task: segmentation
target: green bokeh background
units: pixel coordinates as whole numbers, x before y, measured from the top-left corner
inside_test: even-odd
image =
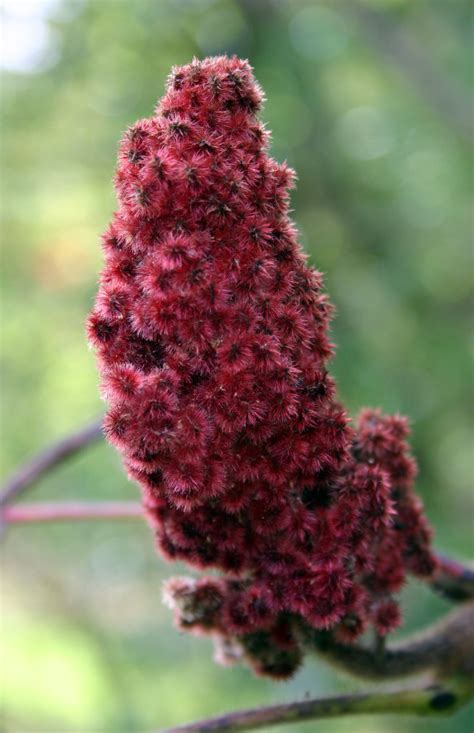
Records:
[[[292,199],[303,245],[322,272],[337,312],[332,331],[339,350],[332,366],[342,399],[354,415],[364,404],[409,414],[413,425],[413,443],[420,465],[419,491],[435,529],[438,549],[465,557],[471,553],[472,507],[470,312],[472,269],[472,161],[468,139],[471,60],[471,4],[466,0],[329,0],[325,2],[245,0],[8,0],[2,10],[6,29],[15,17],[18,44],[27,48],[38,35],[44,40],[21,68],[4,62],[2,152],[3,158],[2,457],[5,475],[36,450],[101,413],[94,359],[84,340],[84,319],[93,301],[101,259],[99,240],[115,206],[112,179],[118,140],[126,126],[151,113],[172,65],[219,52],[236,53],[249,58],[268,99],[262,116],[273,133],[272,154],[296,168],[300,180]],[[231,709],[360,688],[360,684],[339,675],[314,658],[288,683],[255,679],[246,668],[220,669],[213,662],[210,641],[177,634],[161,601],[161,580],[188,569],[169,566],[155,555],[150,530],[138,520],[33,526],[10,529],[2,543],[1,654],[2,731],[9,733],[143,733]],[[31,500],[135,499],[138,490],[125,479],[116,452],[101,442],[40,481]],[[311,731],[376,733],[473,731],[472,708],[449,720],[419,722],[390,716],[287,726],[288,733]],[[449,605],[414,583],[404,591],[405,630],[419,628],[444,612]]]

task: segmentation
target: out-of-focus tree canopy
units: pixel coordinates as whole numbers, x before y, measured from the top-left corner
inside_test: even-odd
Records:
[[[1,10],[5,41],[2,59],[3,263],[2,357],[4,366],[2,455],[5,474],[42,445],[101,413],[94,359],[85,342],[83,322],[92,302],[101,265],[99,238],[115,208],[112,181],[118,139],[128,125],[152,112],[171,66],[210,54],[235,53],[249,58],[268,99],[262,116],[273,133],[272,154],[296,168],[299,181],[293,197],[294,216],[312,263],[322,270],[336,313],[332,334],[338,348],[333,365],[341,398],[353,413],[366,404],[411,416],[414,448],[420,463],[419,489],[436,532],[438,548],[468,555],[472,520],[469,398],[471,394],[469,326],[472,271],[472,161],[470,144],[474,122],[470,107],[472,9],[468,0],[273,0],[5,0]],[[354,683],[335,675],[321,662],[311,662],[290,682],[278,685],[252,678],[243,667],[223,671],[213,664],[209,641],[178,636],[160,599],[161,579],[184,569],[167,566],[154,554],[152,536],[141,522],[41,526],[10,530],[2,549],[4,577],[1,690],[5,731],[124,731],[136,733],[237,707],[354,687]],[[45,479],[35,491],[34,499],[135,498],[138,490],[126,480],[114,450],[101,443]],[[407,628],[419,627],[447,607],[420,587],[408,588],[405,601]],[[401,731],[400,720],[367,720],[324,723],[324,731]],[[469,711],[463,711],[454,722],[402,722],[405,731],[471,731]]]

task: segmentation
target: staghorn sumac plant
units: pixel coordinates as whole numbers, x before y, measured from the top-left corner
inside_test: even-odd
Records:
[[[222,662],[242,655],[258,673],[286,678],[300,665],[309,635],[330,632],[335,641],[349,645],[371,624],[382,637],[401,624],[397,595],[408,573],[429,578],[437,566],[430,547],[431,533],[412,487],[417,468],[407,443],[407,420],[365,408],[351,426],[345,410],[336,400],[334,383],[326,369],[333,350],[328,335],[331,307],[322,289],[322,275],[308,266],[287,210],[295,173],[268,156],[268,133],[258,118],[263,96],[247,61],[219,56],[174,69],[154,115],[133,125],[122,139],[115,182],[120,206],[103,238],[105,261],[96,302],[88,323],[89,338],[97,353],[102,393],[109,406],[103,427],[108,440],[121,452],[128,475],[141,486],[143,502],[163,556],[220,572],[210,577],[171,579],[165,591],[181,629],[214,635]]]

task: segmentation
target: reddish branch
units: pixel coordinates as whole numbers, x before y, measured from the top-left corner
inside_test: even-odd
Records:
[[[379,691],[332,697],[321,699],[315,698],[291,703],[238,711],[225,714],[221,716],[169,729],[161,733],[215,733],[219,731],[233,733],[238,731],[255,730],[277,725],[360,714],[382,714],[391,713],[421,716],[428,716],[438,713],[452,713],[465,699],[464,689],[456,690],[457,686],[424,685],[415,687],[405,687],[385,692]]]
[[[383,654],[353,644],[345,645],[335,642],[329,634],[316,633],[313,638],[314,646],[324,657],[344,670],[360,677],[374,678],[378,681],[395,677],[403,677],[430,671],[437,683],[420,686],[403,687],[389,691],[375,690],[357,694],[319,699],[308,699],[303,701],[229,713],[221,716],[171,729],[164,733],[208,733],[220,731],[235,732],[294,722],[358,714],[390,713],[419,715],[449,714],[468,701],[472,693],[473,652],[474,642],[471,630],[474,623],[474,603],[462,606],[424,632],[386,649]],[[311,639],[307,636],[304,643],[311,643]]]
[[[143,512],[139,504],[134,502],[98,502],[92,503],[82,502],[37,504],[10,506],[17,498],[43,476],[63,461],[84,449],[102,436],[100,421],[89,425],[69,435],[48,447],[18,469],[0,490],[0,516],[3,524],[31,523],[45,521],[100,519],[111,519],[142,516]],[[438,555],[438,569],[431,583],[433,589],[454,601],[463,601],[474,597],[474,568],[467,566],[460,562],[442,555]]]
[[[56,502],[25,504],[0,507],[0,515],[3,523],[10,524],[37,523],[50,521],[131,518],[143,517],[143,509],[138,502]],[[437,555],[439,566],[430,586],[438,592],[453,601],[464,601],[474,598],[474,569],[443,555]]]
[[[23,504],[15,506],[8,506],[3,509],[1,516],[3,521],[8,524],[15,524],[70,520],[109,519],[121,519],[143,517],[143,509],[137,502],[117,501],[113,502],[59,502],[28,504]]]
[[[0,492],[0,507],[6,506],[22,494],[44,474],[90,444],[102,437],[101,420],[90,424],[76,432],[69,435],[41,452],[17,470],[5,484]]]
[[[447,679],[454,675],[472,676],[474,669],[474,637],[472,633],[474,626],[474,603],[470,602],[462,605],[430,627],[401,641],[385,647],[381,650],[364,647],[357,644],[344,644],[337,641],[330,632],[318,632],[308,629],[307,633],[303,632],[305,644],[313,647],[317,651],[318,655],[347,672],[361,678],[377,680],[405,677],[429,671],[433,672],[438,679]]]
[[[457,560],[438,554],[437,556],[438,564],[438,568],[431,583],[431,587],[445,597],[453,601],[463,601],[474,598],[474,567],[465,565]]]
[[[237,712],[173,729],[177,733],[207,733],[219,731],[242,731],[292,722],[351,714],[384,713],[391,712],[421,715],[450,713],[467,700],[472,691],[469,682],[472,671],[473,642],[471,630],[473,625],[473,604],[463,604],[460,608],[423,633],[388,647],[382,653],[354,644],[341,644],[333,640],[330,634],[316,634],[306,640],[318,654],[345,671],[361,677],[380,679],[416,674],[428,669],[444,677],[461,673],[460,681],[449,680],[443,687],[430,685],[424,687],[402,688],[387,693],[378,691],[333,698],[318,699]],[[100,426],[95,424],[77,432],[45,450],[22,468],[8,481],[0,495],[0,516],[2,525],[50,521],[133,518],[144,516],[140,504],[135,502],[64,502],[11,505],[12,500],[64,459],[78,452],[100,436]],[[457,561],[438,555],[438,569],[430,586],[452,600],[463,601],[474,597],[474,570]]]

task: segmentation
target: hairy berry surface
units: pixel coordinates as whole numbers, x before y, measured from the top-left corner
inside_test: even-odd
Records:
[[[406,443],[406,421],[364,410],[354,430],[334,394],[334,384],[326,369],[333,349],[327,334],[331,309],[322,290],[322,275],[307,265],[287,210],[295,173],[267,155],[268,134],[257,117],[263,98],[247,61],[219,56],[175,69],[154,115],[131,126],[122,140],[115,182],[120,206],[103,238],[105,262],[95,307],[88,321],[89,338],[97,352],[102,391],[109,407],[103,426],[108,440],[120,450],[129,476],[141,485],[144,504],[161,552],[168,558],[222,571],[219,578],[173,579],[167,590],[181,627],[220,636],[221,659],[238,649],[259,672],[282,678],[292,673],[303,656],[294,625],[330,630],[350,643],[372,622],[381,635],[390,632],[401,618],[394,598],[408,571],[422,575],[433,571],[428,529],[412,490],[415,468]]]

